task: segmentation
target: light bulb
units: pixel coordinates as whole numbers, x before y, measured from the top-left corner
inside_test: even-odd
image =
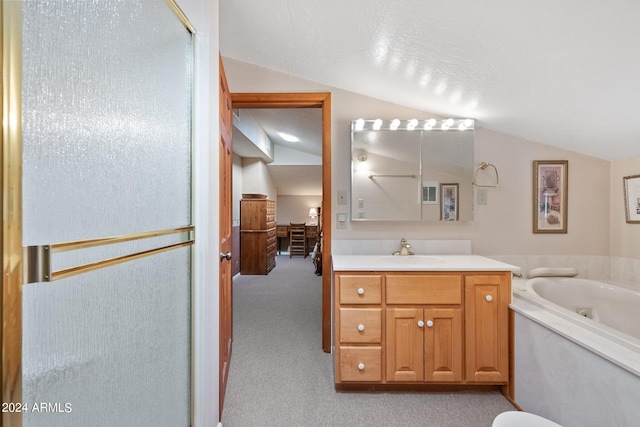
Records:
[[[376,119],[374,122],[373,126],[373,130],[380,130],[380,129],[382,125],[382,120],[380,119]]]
[[[399,119],[395,119],[391,122],[390,129],[391,130],[397,130],[399,126],[400,122],[400,120]]]
[[[436,121],[436,120],[432,118],[426,121],[425,120],[424,128],[425,130],[429,130],[433,128],[434,125],[435,127]]]

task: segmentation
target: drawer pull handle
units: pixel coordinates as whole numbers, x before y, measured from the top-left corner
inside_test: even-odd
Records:
[[[362,332],[363,331],[365,330],[365,326],[363,324],[359,324],[358,326],[358,330]]]
[[[364,288],[358,288],[357,293],[360,295],[364,295]]]
[[[358,370],[363,371],[365,369],[365,365],[363,363],[359,363],[357,367],[358,367]]]
[[[485,297],[486,301],[491,302],[493,298],[491,295],[488,295]]]
[[[429,328],[431,328],[434,324],[432,320],[428,320],[427,323],[426,323]]]
[[[418,323],[417,323],[420,328],[424,327],[425,324],[424,321],[420,320],[419,319]]]

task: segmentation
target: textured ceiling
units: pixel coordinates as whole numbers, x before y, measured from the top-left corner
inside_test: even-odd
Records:
[[[637,115],[640,95],[640,2],[632,0],[587,1],[581,0],[498,0],[487,2],[452,0],[443,1],[421,0],[220,0],[220,50],[224,56],[336,87],[440,115],[477,118],[477,126],[609,160],[640,156],[640,120]]]

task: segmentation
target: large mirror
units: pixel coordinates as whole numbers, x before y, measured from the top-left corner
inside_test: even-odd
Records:
[[[352,122],[351,134],[352,164],[351,195],[351,221],[440,221],[449,222],[473,220],[474,138],[474,123],[472,119],[422,120],[398,120],[390,121],[361,119]]]

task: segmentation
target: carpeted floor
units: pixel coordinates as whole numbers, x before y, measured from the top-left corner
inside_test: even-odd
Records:
[[[473,393],[347,393],[334,391],[333,356],[321,350],[321,278],[315,275],[311,258],[277,256],[277,267],[268,276],[235,276],[233,287],[234,297],[233,350],[222,421],[223,427],[320,426],[402,426],[465,427],[490,426],[494,417],[501,412],[515,409],[499,392]]]

